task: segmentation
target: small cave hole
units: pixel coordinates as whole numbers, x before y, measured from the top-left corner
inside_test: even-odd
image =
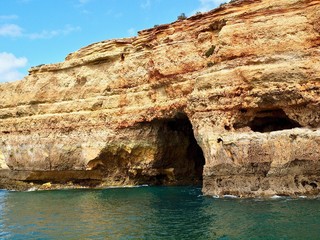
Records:
[[[124,61],[125,60],[125,56],[123,52],[121,55],[121,61]]]
[[[225,125],[224,128],[225,130],[230,131],[231,129],[231,127],[227,125]]]
[[[247,113],[247,109],[243,108],[242,107],[239,111],[242,113]]]
[[[304,188],[308,183],[309,182],[303,181],[302,180],[301,184]]]
[[[313,189],[314,187],[314,189],[318,187],[318,185],[316,183],[312,182],[309,184]]]
[[[282,109],[276,109],[272,110],[265,110],[258,112],[254,118],[250,123],[249,121],[249,127],[250,127],[252,131],[264,133],[268,132],[285,130],[288,129],[292,129],[297,127],[301,127],[301,125],[297,122],[289,118]]]
[[[218,138],[217,141],[217,143],[220,143],[224,141],[220,138]]]

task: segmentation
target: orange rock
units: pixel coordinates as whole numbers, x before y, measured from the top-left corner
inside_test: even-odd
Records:
[[[318,174],[320,155],[319,146],[320,138],[319,123],[320,70],[319,0],[263,0],[259,1],[238,0],[206,13],[183,20],[139,32],[138,37],[104,41],[92,44],[68,55],[64,62],[31,68],[27,77],[19,82],[0,84],[0,156],[0,167],[23,171],[63,171],[92,169],[89,163],[102,162],[104,177],[117,184],[149,182],[162,183],[160,171],[153,169],[174,169],[176,180],[195,182],[201,180],[203,164],[204,193],[217,195],[232,194],[244,196],[276,194],[319,194]],[[132,169],[136,178],[131,179],[129,174]],[[157,177],[149,172],[159,172]]]

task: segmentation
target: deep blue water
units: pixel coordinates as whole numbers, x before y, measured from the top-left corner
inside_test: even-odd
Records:
[[[138,188],[128,188],[97,190],[71,190],[28,192],[14,192],[0,191],[0,239],[167,239],[297,239],[320,239],[320,199],[288,199],[266,200],[215,199],[201,196],[201,189],[193,187],[142,187]]]

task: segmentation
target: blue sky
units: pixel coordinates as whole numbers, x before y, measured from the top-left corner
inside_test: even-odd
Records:
[[[21,79],[27,72],[30,67],[42,64],[54,63],[63,61],[67,54],[92,43],[108,39],[121,38],[126,37],[135,36],[139,30],[150,28],[157,24],[169,23],[175,21],[178,15],[185,13],[188,17],[198,11],[205,12],[210,10],[227,1],[228,0],[0,0],[0,82],[8,82]]]

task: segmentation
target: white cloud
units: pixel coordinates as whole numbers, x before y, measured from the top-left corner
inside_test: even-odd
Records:
[[[54,37],[60,34],[59,33],[57,30],[43,30],[43,31],[36,33],[32,33],[27,35],[28,37],[29,38],[33,40],[38,39],[49,39]]]
[[[129,28],[131,29],[127,29],[129,30],[127,31],[129,35],[129,36],[133,36],[136,35],[136,31],[135,28]]]
[[[15,24],[3,24],[5,25],[0,25],[0,36],[9,37],[17,37],[22,36],[22,31],[23,31],[21,27]]]
[[[33,40],[38,39],[48,39],[61,35],[67,35],[73,32],[80,31],[81,29],[79,26],[75,27],[74,27],[70,25],[66,25],[65,28],[61,29],[53,30],[44,30],[40,32],[37,33],[33,33],[27,34],[27,37]]]
[[[149,0],[145,0],[145,1],[140,4],[142,5],[140,5],[142,9],[146,9],[151,7],[151,1]]]
[[[221,4],[226,3],[231,1],[229,0],[199,0],[200,4],[199,8],[193,12],[206,12],[211,10],[217,7]]]
[[[18,19],[18,16],[16,15],[0,15],[0,20],[11,20]]]
[[[18,58],[11,53],[4,52],[0,52],[0,81],[2,82],[19,80],[19,79],[23,78],[24,74],[20,73],[17,69],[22,68],[26,66],[28,61],[27,58],[23,57]]]

